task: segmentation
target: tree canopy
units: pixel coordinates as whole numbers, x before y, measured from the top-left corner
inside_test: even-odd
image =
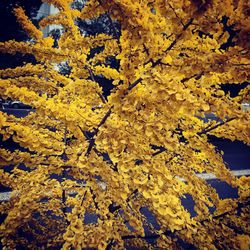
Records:
[[[18,21],[30,37],[28,41],[9,40],[0,43],[0,52],[14,55],[18,53],[34,56],[35,61],[18,67],[0,70],[0,92],[3,97],[21,101],[34,107],[35,111],[20,119],[0,111],[0,132],[3,140],[13,139],[21,148],[12,149],[0,148],[0,183],[12,190],[11,200],[0,203],[0,212],[6,216],[0,227],[0,236],[5,249],[25,248],[30,249],[54,249],[58,247],[64,249],[122,249],[131,246],[141,249],[180,249],[185,243],[200,249],[249,249],[249,177],[234,177],[223,160],[222,153],[210,142],[210,136],[241,141],[250,145],[250,112],[242,109],[242,102],[249,102],[249,32],[250,22],[248,1],[188,0],[116,0],[112,1],[89,0],[85,6],[73,8],[72,0],[46,0],[47,4],[52,4],[60,10],[58,14],[44,17],[37,26],[28,18],[23,7],[14,7],[14,13]],[[238,199],[221,199],[215,189],[196,173],[210,173],[238,190]],[[79,23],[95,21],[103,15],[110,26],[107,32],[82,32]],[[53,24],[63,25],[63,32],[55,45],[54,37],[44,37],[42,31],[47,26]],[[112,82],[113,87],[110,94],[105,94],[97,79],[101,76]],[[193,197],[195,216],[183,206],[182,199],[187,196]],[[226,84],[235,84],[241,89],[233,97],[223,89]],[[63,75],[56,66],[61,63],[67,63],[69,70]],[[206,113],[213,113],[217,119],[205,121]],[[146,209],[156,221],[151,223],[145,214]],[[96,219],[89,224],[87,217],[91,215]],[[116,61],[112,66],[110,57]]]

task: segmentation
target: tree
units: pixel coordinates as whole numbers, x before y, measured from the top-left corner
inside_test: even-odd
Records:
[[[241,110],[241,103],[249,101],[249,43],[247,35],[249,31],[249,6],[247,1],[211,1],[187,0],[157,1],[122,0],[110,1],[90,0],[82,10],[70,7],[72,0],[45,0],[61,10],[58,14],[41,19],[38,28],[29,20],[21,7],[15,8],[16,17],[32,40],[28,42],[19,42],[12,40],[0,43],[0,52],[13,54],[20,53],[33,55],[37,63],[29,63],[16,68],[1,70],[0,91],[4,97],[17,99],[34,107],[36,111],[21,119],[0,112],[0,132],[4,140],[11,139],[24,149],[20,150],[0,149],[1,184],[12,189],[11,200],[0,204],[0,211],[7,216],[0,227],[3,246],[7,249],[22,247],[29,249],[53,249],[58,246],[64,249],[122,249],[126,246],[148,249],[178,249],[185,243],[201,249],[249,249],[249,177],[238,178],[232,175],[223,160],[222,155],[210,141],[210,136],[242,141],[249,145],[249,111]],[[75,20],[95,19],[103,14],[120,23],[121,35],[108,34],[82,35]],[[217,178],[238,189],[238,199],[220,199],[215,189],[195,174],[203,172],[215,174]],[[51,24],[61,24],[65,28],[55,47],[53,37],[44,38],[41,29]],[[111,80],[114,87],[106,98],[95,78],[99,75]],[[195,216],[182,206],[181,198],[190,195],[194,201]],[[244,87],[233,97],[223,91],[224,84],[236,84]],[[60,74],[54,65],[65,61],[71,69],[67,74]],[[119,68],[110,67],[106,60],[111,56],[119,60]],[[219,119],[205,122],[202,118],[211,111]],[[145,215],[145,208],[156,218],[156,223],[150,223]],[[95,222],[88,223],[87,217],[92,214]],[[102,47],[93,54],[93,48]]]

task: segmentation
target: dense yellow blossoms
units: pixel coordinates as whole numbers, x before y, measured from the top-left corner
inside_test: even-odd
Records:
[[[225,93],[221,88],[225,83],[240,84],[249,81],[250,54],[247,33],[250,27],[249,5],[247,0],[232,1],[154,0],[89,0],[81,11],[71,8],[72,0],[43,0],[59,8],[59,13],[41,19],[38,28],[30,21],[21,7],[17,7],[14,12],[19,22],[32,39],[27,42],[8,41],[0,43],[0,52],[13,54],[20,53],[33,55],[38,63],[33,65],[29,63],[12,69],[0,70],[0,92],[2,97],[20,101],[32,105],[36,111],[21,119],[0,111],[0,133],[3,140],[11,139],[20,146],[23,150],[0,148],[0,183],[12,189],[11,200],[0,203],[0,212],[7,216],[0,226],[0,235],[4,249],[12,250],[20,246],[30,249],[52,249],[57,246],[66,249],[123,249],[128,246],[144,249],[179,249],[182,241],[201,249],[248,249],[250,244],[249,213],[249,177],[244,176],[240,178],[233,176],[216,147],[209,142],[209,136],[238,140],[250,145],[250,112],[241,109],[242,102],[249,101],[249,86],[241,90],[235,98]],[[119,37],[103,34],[92,36],[83,36],[76,24],[78,19],[93,19],[105,13],[121,24],[121,33]],[[221,199],[214,188],[196,174],[210,173],[238,190],[238,199]],[[42,29],[51,24],[61,24],[64,29],[56,47],[52,37],[43,38]],[[96,79],[98,75],[110,80],[115,85],[107,99]],[[190,195],[194,202],[195,217],[182,204],[182,199]],[[56,64],[66,62],[72,70],[66,75],[59,73]],[[226,25],[236,32],[230,45],[224,49],[230,36],[222,20],[228,16]],[[116,69],[107,64],[107,58],[114,56],[119,65]],[[205,114],[213,112],[218,119],[204,122]],[[157,222],[151,223],[143,212],[146,207]],[[153,246],[146,241],[148,235],[155,240]],[[91,223],[87,222],[90,215],[97,219]],[[93,53],[93,48],[102,47],[101,51]]]

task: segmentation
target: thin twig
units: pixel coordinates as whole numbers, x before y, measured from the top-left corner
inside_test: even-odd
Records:
[[[171,50],[175,45],[179,39],[183,34],[183,32],[182,32],[178,34],[175,39],[164,52],[167,52]],[[183,30],[184,31],[191,25],[194,19],[195,18],[190,18],[188,22],[184,25]]]
[[[200,132],[197,133],[198,136],[199,134],[199,136],[203,134],[205,134],[212,131],[213,130],[235,119],[236,119],[235,117],[233,118],[231,118],[223,122],[219,122],[221,123],[215,125],[215,126],[208,128],[205,129]],[[158,151],[152,154],[152,156],[155,156],[161,153],[166,151],[167,149],[165,148],[163,148]]]
[[[117,166],[110,160],[112,159],[109,159],[105,158],[104,154],[97,149],[96,147],[94,138],[92,138],[92,137],[88,135],[88,131],[84,131],[80,126],[78,126],[81,131],[85,137],[89,142],[89,145],[87,150],[85,154],[85,156],[88,156],[90,153],[93,147],[94,152],[99,156],[102,156],[104,161],[111,165],[112,166],[111,169],[117,172],[118,172]]]
[[[136,80],[130,85],[129,86],[125,92],[125,94],[128,94],[129,90],[130,91],[142,81],[143,80],[141,77]],[[175,39],[164,52],[167,52],[171,50],[175,45],[181,36],[182,36],[183,32],[179,34],[178,34]],[[194,19],[192,17],[183,27],[183,31],[185,31],[192,23]],[[152,63],[152,68],[153,68],[160,64],[161,63],[161,59],[156,60],[158,61]]]
[[[185,26],[182,20],[178,15],[170,3],[168,3],[168,4],[174,13],[176,17],[180,20],[180,22],[184,28]]]
[[[220,122],[220,123],[215,125],[215,126],[205,129],[204,129],[200,132],[197,133],[199,136],[203,134],[205,134],[212,131],[213,130],[231,121],[236,119],[236,117],[232,117],[234,118],[227,119],[226,121]]]
[[[100,123],[98,125],[96,130],[94,131],[96,131],[94,135],[96,135],[98,131],[98,128],[102,126],[106,121],[111,114],[113,106],[111,107],[110,107],[108,111],[107,111],[105,115],[102,119]]]
[[[193,76],[183,78],[181,81],[183,83],[187,82],[188,81],[193,78],[197,79],[196,80],[200,79],[200,78],[204,73],[205,72],[200,72],[202,73],[191,75]]]
[[[93,72],[91,69],[92,68],[87,67],[87,69],[90,75],[92,81],[97,82],[95,79]],[[97,92],[98,95],[101,99],[103,103],[106,103],[106,99],[104,97],[101,93]]]
[[[69,223],[66,218],[67,218],[66,213],[66,192],[64,188],[63,187],[62,194],[62,202],[63,208],[62,206],[62,211],[67,222],[68,223]],[[65,125],[64,136],[64,143],[65,147],[64,151],[62,155],[62,159],[65,163],[67,160],[67,156],[65,150],[66,152],[67,140],[67,129]],[[66,175],[65,171],[65,167],[63,167],[62,175],[63,181]]]
[[[126,93],[131,90],[143,80],[141,77],[139,78],[130,85],[129,86],[127,89]]]

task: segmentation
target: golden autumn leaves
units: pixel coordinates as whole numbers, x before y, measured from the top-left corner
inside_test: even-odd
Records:
[[[206,10],[209,15],[199,15],[200,9],[191,1],[131,1],[127,0],[111,1],[90,0],[80,12],[69,7],[72,1],[50,0],[45,2],[52,4],[60,10],[58,14],[45,17],[40,23],[41,29],[51,24],[60,24],[65,28],[55,48],[53,37],[43,38],[40,31],[25,15],[21,7],[15,10],[18,20],[33,40],[29,42],[8,41],[0,44],[0,51],[12,54],[19,52],[34,55],[38,63],[0,71],[0,92],[5,97],[10,97],[32,105],[36,111],[21,119],[0,112],[0,130],[4,140],[12,139],[27,151],[0,149],[1,183],[13,189],[13,195],[10,201],[0,206],[1,213],[9,212],[1,227],[0,234],[7,249],[13,249],[18,245],[36,248],[56,247],[80,249],[94,247],[100,249],[123,249],[128,245],[140,247],[174,249],[178,238],[198,248],[211,249],[221,248],[244,249],[244,242],[249,241],[246,216],[248,207],[241,208],[249,196],[249,177],[235,178],[226,166],[221,155],[209,141],[209,135],[243,141],[249,144],[249,113],[238,108],[249,93],[243,89],[235,99],[225,94],[221,87],[224,83],[233,82],[240,84],[248,79],[249,59],[244,49],[238,44],[224,52],[219,47],[228,39],[219,20],[224,16],[233,14],[223,8],[223,3],[216,1]],[[93,19],[106,12],[121,25],[121,37],[113,37],[109,35],[82,36],[77,23],[77,18]],[[195,174],[212,173],[238,190],[238,199],[221,200],[215,189]],[[104,96],[95,76],[103,76],[115,86],[108,97]],[[182,205],[182,199],[188,194],[194,199],[195,217]],[[159,225],[150,224],[141,211],[146,206]],[[71,70],[65,75],[61,74],[55,66],[61,62],[67,62]],[[149,246],[146,241],[146,226],[157,240],[154,246]],[[213,112],[219,120],[205,122],[201,119],[209,112]],[[106,61],[112,55],[117,61],[117,69],[110,67]],[[25,236],[17,234],[22,229],[32,235],[35,240],[28,242]],[[95,214],[97,221],[88,224],[83,221],[90,214]],[[4,170],[7,165],[14,165],[14,170],[10,172]],[[93,54],[91,49],[102,47],[101,51]],[[209,36],[199,36],[200,29]],[[22,163],[26,165],[27,171],[22,169]],[[229,1],[233,7],[236,1]],[[237,230],[231,228],[232,223]],[[243,65],[237,66],[237,61]]]

